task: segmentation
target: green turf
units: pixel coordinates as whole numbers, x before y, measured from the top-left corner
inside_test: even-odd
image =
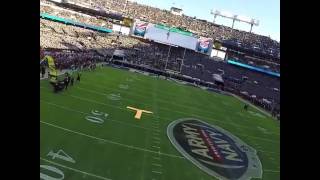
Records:
[[[111,68],[99,68],[93,72],[83,72],[81,82],[58,94],[54,94],[50,84],[47,80],[40,81],[40,136],[40,164],[58,168],[53,170],[40,169],[42,173],[58,178],[63,177],[58,173],[63,173],[64,179],[72,180],[87,179],[138,180],[149,179],[176,180],[215,179],[198,168],[179,153],[170,142],[166,134],[166,129],[169,123],[179,118],[194,117],[223,128],[232,133],[257,150],[263,167],[263,179],[280,179],[280,126],[278,122],[264,115],[253,108],[249,108],[250,112],[244,112],[243,103],[233,97],[205,91],[201,89],[127,71]],[[104,122],[100,124],[88,121],[85,116],[93,116],[92,110],[107,113],[108,117],[103,117]],[[49,151],[56,152],[61,149],[76,161],[72,162],[48,156]],[[126,108],[128,106],[149,110],[154,114],[143,114],[140,120],[133,119],[135,112]],[[120,100],[113,100],[109,99],[110,94],[120,94]],[[127,85],[128,89],[124,89]]]

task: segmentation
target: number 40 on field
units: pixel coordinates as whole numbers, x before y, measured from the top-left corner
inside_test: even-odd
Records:
[[[49,165],[40,165],[40,169],[44,170],[47,173],[40,172],[40,179],[45,180],[63,180],[65,177],[63,172],[59,169],[53,166]],[[62,150],[61,149],[56,152],[53,152],[52,150],[46,155],[52,158],[53,160],[58,159],[66,161],[72,163],[76,163],[76,161],[66,153]]]

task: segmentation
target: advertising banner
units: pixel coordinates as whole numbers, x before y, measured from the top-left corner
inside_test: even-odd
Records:
[[[209,53],[211,48],[212,48],[212,39],[210,38],[201,37],[198,39],[197,48],[196,50],[199,52],[207,54]]]
[[[148,22],[138,21],[137,21],[134,26],[133,33],[134,35],[144,37],[145,33],[146,33],[147,27],[149,23]]]

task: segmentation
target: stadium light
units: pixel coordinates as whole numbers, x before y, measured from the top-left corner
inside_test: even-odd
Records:
[[[235,15],[227,11],[222,11],[214,10],[216,11],[210,10],[210,14],[214,16],[213,23],[217,22],[216,21],[217,16],[223,17],[225,18],[232,19],[232,29],[233,29],[235,21],[243,22],[249,24],[250,24],[251,28],[250,29],[250,34],[252,31],[252,27],[255,26],[259,26],[259,20],[258,20],[241,15]]]
[[[232,28],[233,30],[235,21],[243,22],[251,25],[250,32],[252,32],[252,27],[255,26],[259,26],[259,20],[258,20],[241,15],[235,15],[230,12],[226,11],[222,11],[214,10],[216,11],[210,10],[210,14],[214,16],[214,17],[213,23],[215,23],[216,17],[219,16],[225,18],[232,19]]]
[[[252,18],[247,17],[247,16],[240,15],[236,18],[240,21],[248,23],[251,23]]]
[[[258,26],[259,24],[259,20],[253,19],[252,18],[249,24],[250,24],[250,32],[251,34],[252,30],[253,25]]]
[[[220,14],[220,16],[225,17],[231,19],[235,16],[231,13],[227,11],[221,11]]]
[[[240,20],[236,17],[238,17],[238,15],[233,15],[233,16],[232,20],[233,18],[232,29],[234,28],[234,23],[236,20]]]
[[[213,23],[215,23],[216,17],[221,15],[220,11],[216,10],[215,11],[211,10],[210,14],[214,15],[214,18]]]
[[[259,26],[259,22],[261,22],[259,20],[255,20],[256,24],[256,26]]]

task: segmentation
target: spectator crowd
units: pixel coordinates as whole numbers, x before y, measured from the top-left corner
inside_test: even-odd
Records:
[[[134,2],[123,0],[92,0],[90,4],[94,7],[99,7],[104,10],[110,12],[117,12],[123,15],[131,17],[131,18],[144,20],[153,23],[161,23],[166,24],[172,26],[184,28],[198,35],[211,38],[225,42],[249,48],[263,52],[267,54],[271,54],[276,57],[280,57],[280,43],[268,37],[248,32],[235,29],[225,26],[212,23],[207,21],[184,15],[180,16],[172,14],[170,11],[148,6],[144,5]],[[84,3],[84,0],[74,0],[75,2],[80,3]]]
[[[40,18],[40,44],[45,50],[47,54],[53,56],[56,61],[56,65],[58,69],[83,68],[90,66],[98,62],[106,61],[112,57],[114,50],[119,49],[124,51],[126,55],[125,61],[132,64],[163,70],[170,70],[188,76],[209,82],[213,82],[213,74],[221,74],[224,80],[225,90],[239,95],[250,100],[252,103],[261,103],[265,108],[270,110],[275,109],[279,110],[280,98],[280,80],[276,78],[271,77],[232,66],[220,61],[214,61],[206,55],[200,54],[194,51],[176,47],[172,47],[128,36],[123,36],[115,33],[107,34],[72,26],[46,20]],[[181,27],[185,27],[204,36],[209,36],[215,39],[229,40],[236,39],[249,46],[258,46],[265,49],[279,48],[280,44],[266,37],[221,26],[186,16],[176,16],[167,11],[142,5],[132,2],[128,2],[126,11],[123,11],[125,2],[124,0],[116,1],[111,0],[101,1],[95,0],[96,5],[124,13],[133,17],[147,20],[154,23],[159,22]],[[104,23],[110,26],[107,22],[94,17],[79,14],[68,11],[53,8],[49,6],[41,6],[41,12],[45,12],[78,21],[100,26]],[[258,59],[251,59],[243,55],[233,52],[229,52],[230,57],[240,61],[245,61],[245,63],[260,66],[268,64],[269,68],[276,71],[280,69],[279,64]]]

